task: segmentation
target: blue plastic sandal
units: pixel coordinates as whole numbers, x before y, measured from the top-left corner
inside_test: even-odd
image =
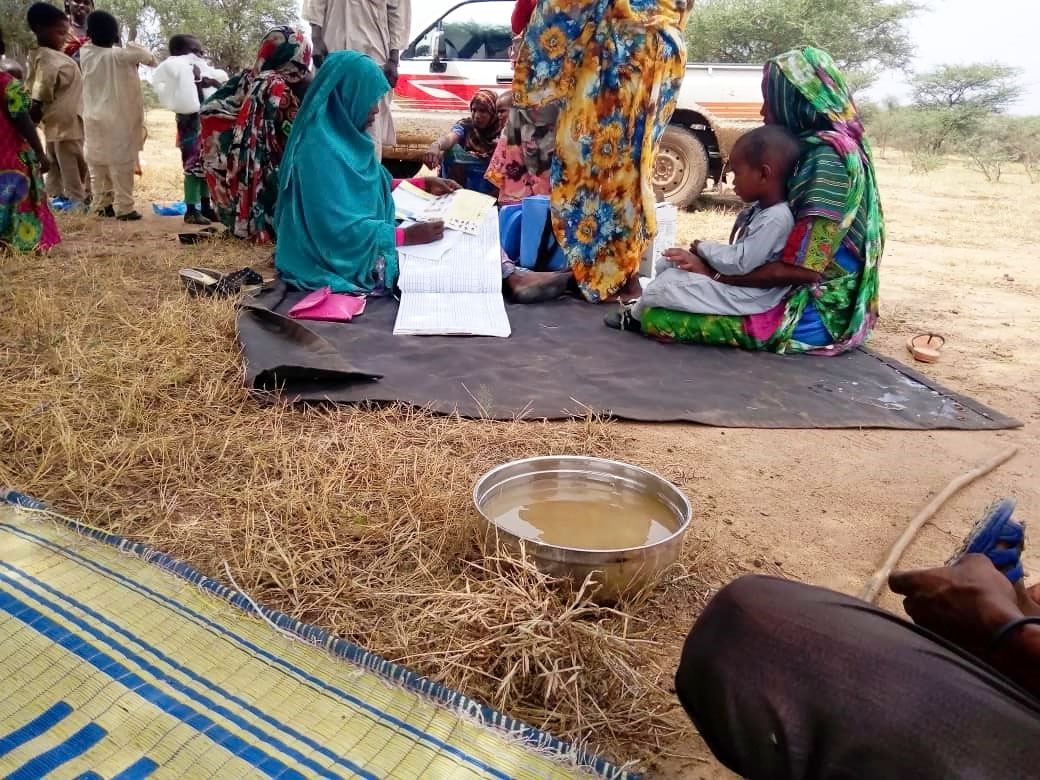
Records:
[[[1016,499],[1004,498],[993,505],[975,525],[960,550],[947,564],[954,565],[969,554],[983,554],[1014,584],[1024,578],[1024,569],[1020,558],[1024,546],[1025,524],[1014,521],[1013,516],[1016,505]]]

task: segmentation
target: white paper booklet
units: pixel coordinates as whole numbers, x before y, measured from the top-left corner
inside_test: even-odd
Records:
[[[446,227],[475,236],[479,233],[486,217],[495,210],[495,200],[491,197],[471,190],[461,190],[441,196],[433,196],[404,180],[393,192],[396,214],[398,219],[421,221],[443,220]]]
[[[483,218],[476,235],[455,231],[446,231],[445,247],[431,252],[432,245],[398,248],[401,298],[394,330],[394,335],[474,335],[506,338],[512,333],[502,296],[501,255],[498,234],[498,211],[493,209]]]

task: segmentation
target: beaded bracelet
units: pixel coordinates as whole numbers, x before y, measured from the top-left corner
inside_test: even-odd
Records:
[[[1034,624],[1040,624],[1040,616],[1031,616],[1013,620],[1009,622],[996,631],[990,642],[987,655],[991,655],[1005,638],[1023,625]]]

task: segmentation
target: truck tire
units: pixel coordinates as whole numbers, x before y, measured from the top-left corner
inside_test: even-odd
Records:
[[[693,204],[705,188],[709,170],[707,151],[702,143],[692,131],[680,125],[670,124],[663,133],[653,172],[653,186],[663,191],[666,200],[680,208],[685,208]]]
[[[423,165],[421,161],[415,160],[383,159],[382,164],[394,178],[403,179],[413,178],[419,173]]]

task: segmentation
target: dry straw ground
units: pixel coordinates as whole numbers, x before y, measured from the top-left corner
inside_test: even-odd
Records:
[[[683,635],[712,588],[740,570],[780,570],[832,587],[855,590],[905,520],[946,479],[1001,443],[997,434],[718,431],[687,426],[631,426],[591,419],[567,424],[471,422],[402,408],[294,408],[253,399],[244,392],[231,303],[185,299],[175,270],[185,264],[268,268],[269,251],[223,242],[185,249],[175,241],[179,220],[150,217],[134,225],[63,217],[64,245],[49,257],[0,256],[0,357],[5,385],[0,401],[0,482],[16,486],[94,524],[155,544],[220,579],[226,561],[237,583],[258,600],[315,623],[534,723],[666,776],[703,776],[717,772],[675,702],[669,683]],[[906,336],[920,329],[941,328],[952,340],[937,376],[1031,423],[1040,417],[1035,397],[1040,363],[1025,343],[1040,323],[1036,302],[1040,280],[1028,251],[1039,212],[1023,177],[992,188],[957,164],[928,178],[910,178],[897,157],[880,165],[892,241],[886,263],[884,320],[876,345],[900,358]],[[509,458],[565,452],[621,457],[657,469],[684,487],[694,500],[698,522],[682,562],[656,594],[613,610],[595,608],[514,562],[481,560],[474,542],[475,517],[469,499],[473,481],[482,471]],[[154,114],[138,206],[178,198],[179,176],[170,120]],[[912,555],[913,562],[934,563],[943,558],[993,484],[972,493]],[[683,217],[686,238],[726,236],[733,210],[724,204]],[[1036,479],[1036,435],[1032,426],[1008,436],[1028,449],[998,489]]]

